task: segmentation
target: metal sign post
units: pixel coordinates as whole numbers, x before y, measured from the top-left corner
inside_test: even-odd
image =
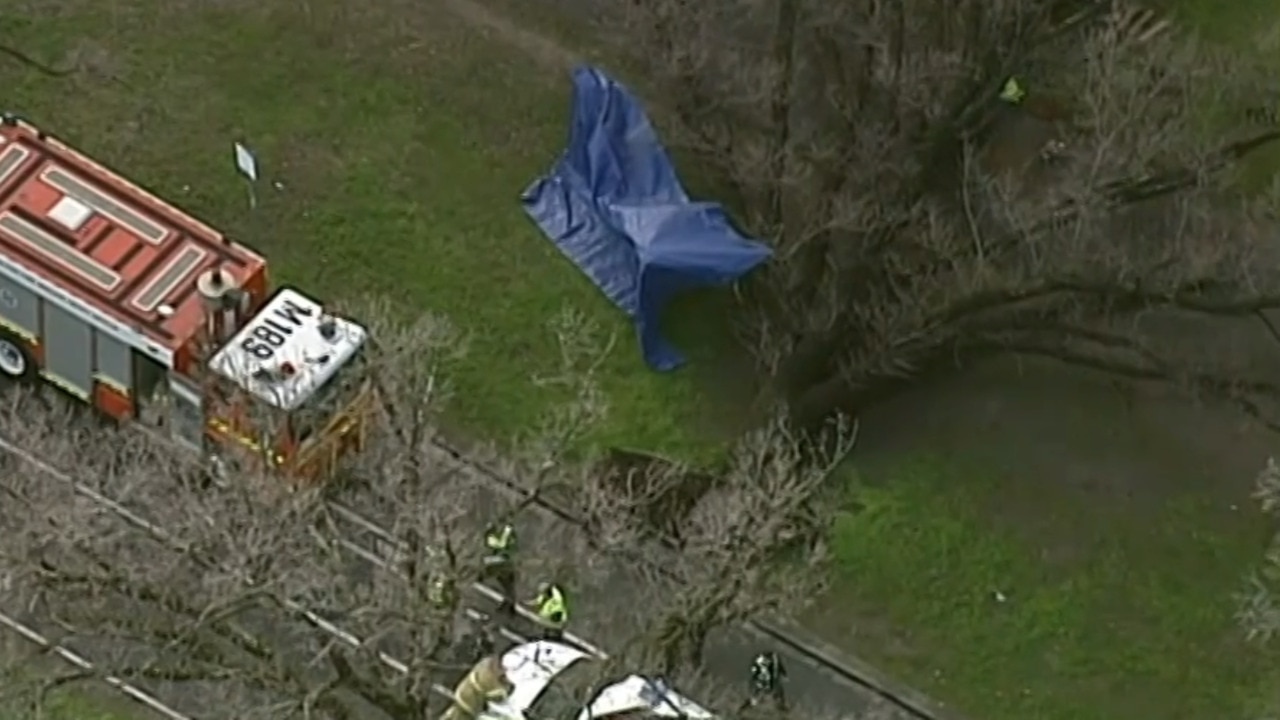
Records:
[[[234,141],[233,146],[235,164],[238,171],[247,179],[248,195],[250,209],[257,209],[256,185],[258,178],[257,160],[252,153],[245,145]]]

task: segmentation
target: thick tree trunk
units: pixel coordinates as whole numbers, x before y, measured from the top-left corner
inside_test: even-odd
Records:
[[[788,173],[787,157],[791,141],[792,127],[792,103],[794,76],[796,28],[800,14],[801,0],[778,0],[777,11],[773,33],[772,58],[778,76],[770,96],[770,121],[772,132],[770,155],[770,182],[767,201],[768,222],[772,227],[782,228],[784,220],[784,195]]]

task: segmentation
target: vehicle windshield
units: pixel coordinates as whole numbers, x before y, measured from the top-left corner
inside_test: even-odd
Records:
[[[290,421],[296,443],[304,443],[312,439],[320,432],[340,413],[348,409],[352,403],[358,396],[366,378],[364,363],[364,350],[361,349],[342,367],[309,397],[301,407],[290,415]]]
[[[575,720],[594,695],[594,687],[599,683],[601,668],[599,664],[594,662],[578,662],[559,672],[527,710],[525,716],[531,720]]]

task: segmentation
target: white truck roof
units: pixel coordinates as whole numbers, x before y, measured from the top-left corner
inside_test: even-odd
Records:
[[[320,303],[291,288],[282,288],[210,359],[210,369],[236,383],[260,401],[289,412],[301,406],[338,372],[364,346],[368,333],[364,327],[350,320],[327,315]]]
[[[505,675],[514,687],[506,702],[492,703],[482,716],[491,720],[540,720],[527,717],[526,713],[564,671],[584,660],[591,660],[593,656],[565,643],[542,640],[519,645],[507,651],[501,658]],[[664,681],[633,675],[603,688],[579,713],[578,720],[591,720],[642,710],[655,716],[676,718],[685,717],[697,720],[709,720],[714,717],[710,712],[668,687]]]

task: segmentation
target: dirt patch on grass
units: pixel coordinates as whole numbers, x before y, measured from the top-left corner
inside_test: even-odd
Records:
[[[443,0],[444,5],[479,29],[492,34],[550,69],[559,70],[569,67],[579,60],[577,54],[548,36],[528,29],[489,7],[469,0]]]

